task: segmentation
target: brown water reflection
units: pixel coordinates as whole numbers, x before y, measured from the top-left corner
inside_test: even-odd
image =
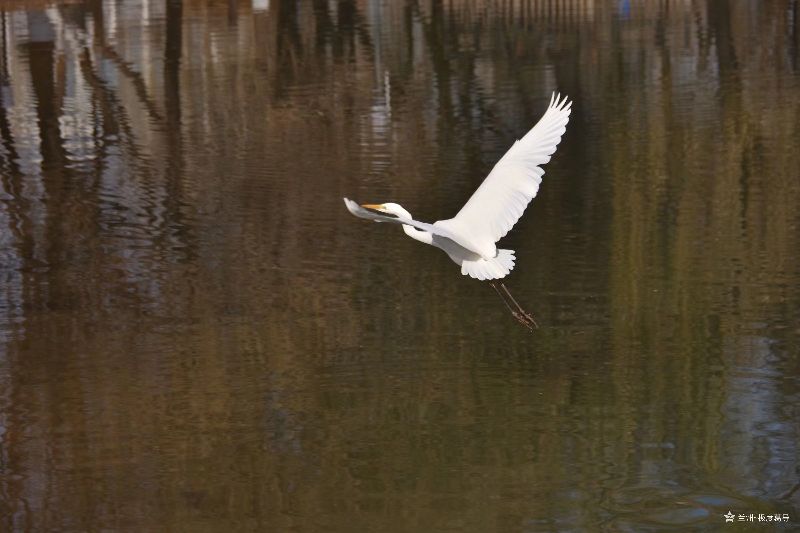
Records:
[[[541,531],[570,530],[646,531],[724,528],[724,511],[789,514],[792,528],[800,522],[800,180],[800,2],[669,1],[648,3],[575,1],[447,2],[316,1],[128,2],[90,0],[65,4],[0,2],[0,530]],[[489,287],[462,277],[446,256],[411,242],[401,232],[351,218],[340,198],[400,201],[423,221],[452,215],[510,143],[536,120],[556,87],[576,99],[571,125],[532,208],[506,241],[520,260],[509,284],[546,326],[531,336],[508,318]]]

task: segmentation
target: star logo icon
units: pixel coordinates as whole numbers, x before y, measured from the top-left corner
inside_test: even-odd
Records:
[[[733,522],[734,520],[735,515],[729,510],[726,514],[722,515],[726,518],[726,523],[729,522]]]

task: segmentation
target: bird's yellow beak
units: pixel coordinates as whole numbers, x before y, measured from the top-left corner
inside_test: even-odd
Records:
[[[375,210],[382,211],[383,209],[383,204],[362,204],[362,207]]]

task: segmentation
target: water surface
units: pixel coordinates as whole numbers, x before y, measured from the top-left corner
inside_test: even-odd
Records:
[[[800,520],[800,2],[434,1],[88,1],[59,4],[3,2],[0,16],[0,529],[10,531],[684,531],[725,529],[723,512],[748,513],[788,518],[787,530]],[[555,89],[575,99],[569,128],[547,171],[538,197],[502,244],[517,251],[518,265],[507,284],[543,326],[531,335],[512,320],[488,285],[464,278],[445,254],[408,239],[398,228],[358,221],[347,213],[340,198],[400,202],[421,221],[453,216],[506,149],[539,119]]]

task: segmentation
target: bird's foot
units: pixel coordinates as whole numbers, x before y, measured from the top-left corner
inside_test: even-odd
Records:
[[[520,310],[524,317],[530,325],[537,329],[539,328],[538,324],[534,318],[531,314],[523,310]]]
[[[532,315],[526,312],[516,301],[502,282],[500,282],[503,292],[498,289],[496,282],[490,280],[490,284],[501,299],[514,318],[522,325],[530,331],[539,327]],[[513,308],[512,306],[510,302],[513,302]]]
[[[528,328],[530,332],[534,329],[531,324],[537,324],[532,319],[527,313],[522,314],[522,313],[516,311],[512,311],[514,318],[522,325]],[[538,328],[538,324],[536,327]]]

